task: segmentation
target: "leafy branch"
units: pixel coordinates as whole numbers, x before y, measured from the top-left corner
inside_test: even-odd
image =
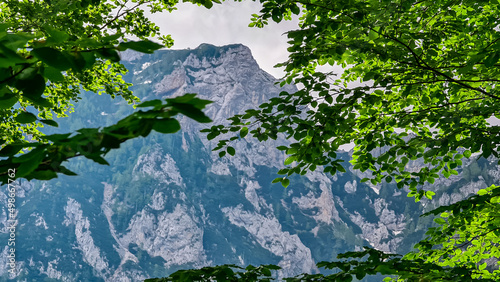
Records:
[[[119,121],[114,125],[102,129],[92,128],[79,129],[73,137],[71,133],[50,135],[41,137],[51,143],[47,144],[38,142],[28,143],[15,143],[9,144],[0,150],[0,157],[8,157],[0,161],[0,180],[2,184],[8,183],[8,171],[14,169],[18,178],[45,180],[57,177],[57,172],[69,175],[76,175],[61,164],[72,158],[82,156],[101,164],[109,165],[103,157],[111,150],[119,148],[121,143],[134,138],[148,136],[152,130],[165,134],[178,132],[180,125],[173,117],[178,114],[183,114],[199,122],[205,123],[212,121],[200,111],[211,101],[197,99],[194,94],[186,94],[186,95],[166,100],[165,105],[159,100],[147,101],[136,106],[140,108],[153,107],[153,109],[146,111],[139,111],[132,114]],[[19,150],[26,147],[35,148],[26,154],[16,155]]]

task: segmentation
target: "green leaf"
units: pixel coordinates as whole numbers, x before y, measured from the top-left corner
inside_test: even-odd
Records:
[[[11,67],[17,64],[20,64],[25,63],[25,59],[20,56],[15,52],[7,48],[0,43],[0,53],[4,53],[2,54],[4,58],[0,61],[0,68],[6,69]]]
[[[471,151],[470,150],[465,150],[467,151],[464,151],[463,155],[465,156],[463,157],[470,158],[471,155]]]
[[[29,144],[23,143],[20,144],[14,143],[7,145],[3,148],[0,151],[0,156],[3,157],[8,157],[13,156],[21,151],[23,148],[28,147],[29,147]]]
[[[50,26],[46,25],[47,26],[44,26],[45,31],[48,33],[49,37],[48,43],[52,43],[50,42],[57,43],[61,43],[67,40],[68,40],[69,36],[66,32],[59,30],[56,29]]]
[[[106,43],[111,43],[117,40],[124,35],[121,33],[115,33],[117,34],[110,35],[102,38],[101,40]]]
[[[294,162],[295,160],[295,156],[291,156],[289,157],[284,161],[284,165],[288,165]]]
[[[25,47],[28,41],[36,37],[32,34],[24,32],[17,32],[15,33],[7,33],[2,41],[3,41],[1,45],[2,45],[8,49],[12,50],[16,50]]]
[[[262,271],[263,275],[267,276],[271,276],[272,275],[271,271],[267,268],[263,268]]]
[[[41,60],[48,65],[60,71],[64,71],[70,69],[72,65],[70,60],[60,51],[52,48],[46,47],[38,48],[33,49],[32,54]]]
[[[21,113],[15,117],[15,119],[17,122],[25,124],[34,122],[38,119],[37,118],[34,114],[27,112],[23,112]]]
[[[47,140],[55,142],[67,140],[67,139],[71,134],[72,133],[68,133],[64,134],[55,134],[43,136],[42,138]]]
[[[368,34],[369,39],[372,40],[373,40],[379,37],[378,33],[376,32],[372,29],[371,28]]]
[[[33,103],[38,106],[47,108],[51,108],[54,106],[48,100],[41,97],[36,97],[36,96],[34,97],[24,97],[26,98]]]
[[[289,186],[290,182],[291,181],[287,178],[284,179],[283,178],[281,182],[283,187],[286,188]]]
[[[81,52],[77,53],[80,54],[82,59],[83,59],[83,64],[82,69],[88,69],[92,67],[96,61],[95,52]]]
[[[240,131],[240,136],[241,138],[245,138],[245,137],[248,133],[248,129],[247,127],[243,127]]]
[[[45,67],[44,70],[43,75],[52,82],[61,82],[64,80],[64,76],[61,72],[61,71],[55,68],[48,66],[50,67]]]
[[[276,173],[279,175],[283,175],[288,173],[290,169],[286,168],[282,169],[281,169]]]
[[[204,6],[208,9],[212,8],[213,5],[212,0],[206,0],[202,2],[203,6]]]
[[[31,100],[35,100],[42,99],[41,96],[42,95],[44,91],[46,86],[44,78],[41,75],[37,74],[32,77],[26,79],[18,80],[16,82],[16,87],[23,92],[23,95]]]
[[[42,147],[37,147],[37,148],[31,151],[13,159],[12,158],[12,163],[21,163],[28,162],[32,160],[36,160],[37,159],[42,158],[45,156],[45,152],[46,146],[40,146]]]
[[[337,170],[343,173],[347,172],[346,171],[345,168],[341,165],[340,164],[336,166]]]
[[[268,269],[275,270],[280,270],[281,268],[282,267],[275,265],[271,264],[267,264],[269,265],[266,265]]]
[[[113,49],[109,48],[102,48],[97,50],[96,49],[97,54],[101,57],[105,59],[107,59],[113,62],[118,62],[120,61],[120,57],[117,51]]]
[[[477,194],[483,196],[481,195],[485,195],[489,193],[488,190],[484,189],[480,189],[477,193]]]
[[[9,91],[6,93],[4,92],[3,96],[1,97],[0,98],[0,109],[6,109],[10,108],[16,104],[18,100],[17,96],[11,92],[9,92],[11,91],[7,89],[4,91]]]
[[[41,122],[48,125],[55,127],[58,127],[58,123],[53,120],[40,120],[40,122]]]
[[[30,174],[30,178],[34,179],[43,180],[49,180],[55,178],[57,178],[57,173],[54,171],[49,170],[46,170],[42,171],[35,171]]]
[[[235,154],[235,149],[233,147],[229,146],[228,146],[226,150],[228,151],[226,152],[232,156],[236,155]]]
[[[290,9],[293,14],[298,15],[300,13],[300,9],[299,6],[298,6],[294,4],[292,4],[290,8]]]
[[[172,99],[165,99],[168,101],[172,103],[181,103],[183,104],[188,103],[194,100],[196,96],[196,94],[194,93],[188,93],[181,96],[179,96]]]
[[[488,56],[484,62],[484,65],[489,68],[494,66],[498,61],[500,57],[500,52],[494,52]]]
[[[59,171],[62,173],[66,175],[72,176],[76,176],[77,174],[74,172],[61,165],[61,166],[58,167]]]
[[[161,48],[166,47],[162,45],[148,40],[144,40],[142,41],[133,41],[123,42],[118,45],[118,50],[123,51],[127,49],[131,49],[139,52],[152,54],[155,51]]]
[[[435,222],[441,225],[446,223],[446,221],[444,219],[440,218],[435,218],[434,221]]]
[[[211,119],[206,116],[202,111],[193,105],[192,104],[180,103],[171,103],[173,110],[177,111],[186,116],[193,119],[194,120],[201,123],[206,123],[211,122]]]
[[[104,158],[99,155],[95,154],[87,154],[89,155],[84,155],[89,159],[90,159],[99,164],[104,165],[110,165]]]
[[[35,154],[34,156],[27,161],[22,162],[18,168],[17,169],[16,176],[19,177],[24,177],[35,170],[40,164],[43,159],[44,154]]]
[[[181,128],[180,124],[179,123],[176,119],[170,118],[172,119],[162,119],[160,120],[156,119],[153,125],[153,130],[157,131],[158,132],[166,134],[170,133],[174,133],[180,130]]]

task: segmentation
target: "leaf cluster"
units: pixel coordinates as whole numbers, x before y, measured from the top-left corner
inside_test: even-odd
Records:
[[[387,276],[383,281],[498,281],[500,277],[499,263],[500,251],[500,186],[494,185],[480,191],[469,198],[447,206],[443,206],[423,214],[422,216],[441,215],[433,220],[439,225],[428,229],[427,237],[414,246],[419,251],[411,252],[404,256],[396,254],[390,254],[365,246],[363,251],[346,252],[337,256],[338,261],[328,262],[324,261],[317,263],[317,267],[332,270],[334,274],[310,274],[304,273],[293,277],[283,278],[282,281],[347,281],[360,280],[369,275],[379,274]],[[145,280],[152,281],[256,281],[256,275],[250,279],[228,268],[242,268],[231,265],[222,265],[194,270],[180,270],[166,278]],[[259,267],[279,271],[280,267],[271,268],[269,264]],[[271,276],[271,273],[262,272],[261,275]],[[258,281],[268,281],[266,277]],[[253,265],[246,268],[254,270]]]
[[[282,269],[278,266],[274,265],[261,265],[257,267],[249,265],[245,268],[235,265],[228,264],[212,267],[204,267],[200,269],[179,270],[167,277],[163,278],[156,278],[146,279],[145,282],[155,282],[178,281],[228,281],[268,281],[275,280],[272,276],[272,271]]]
[[[457,1],[451,0],[423,1],[373,0],[366,1],[298,0],[262,0],[263,7],[258,14],[254,14],[250,26],[263,27],[270,21],[279,22],[293,14],[300,14],[299,29],[287,32],[290,58],[281,65],[287,72],[281,84],[294,83],[301,89],[294,93],[283,93],[258,107],[230,118],[230,126],[216,125],[206,131],[209,139],[218,139],[217,151],[226,148],[244,132],[261,141],[276,139],[279,133],[292,141],[290,145],[277,147],[288,155],[279,174],[285,175],[274,180],[287,188],[291,174],[303,174],[321,167],[325,172],[333,174],[346,171],[336,153],[343,145],[353,146],[352,168],[363,172],[371,171],[373,176],[362,179],[374,185],[384,182],[396,182],[398,188],[409,188],[408,196],[418,201],[424,197],[431,199],[436,193],[422,189],[427,184],[433,184],[437,179],[459,174],[464,158],[499,156],[500,142],[500,127],[493,121],[499,118],[500,94],[497,87],[500,80],[500,35],[498,31],[500,8],[498,1]],[[425,215],[441,215],[433,220],[437,226],[429,229],[426,238],[416,245],[417,250],[402,257],[387,255],[373,249],[345,254],[350,260],[319,264],[342,270],[330,276],[304,274],[289,281],[346,281],[363,278],[367,274],[382,273],[406,281],[497,281],[499,277],[499,195],[495,185],[466,200],[432,211]],[[340,73],[325,70],[342,67]],[[238,136],[223,138],[233,132]],[[367,260],[359,260],[367,254]]]
[[[303,87],[295,93],[284,93],[255,109],[231,118],[231,125],[223,128],[212,127],[209,138],[252,127],[249,133],[260,141],[282,134],[294,142],[287,147],[280,148],[289,155],[283,174],[303,174],[322,166],[326,172],[334,173],[344,170],[335,152],[344,145],[354,145],[353,163],[355,170],[371,171],[373,176],[364,180],[375,184],[395,181],[399,188],[410,187],[410,196],[419,201],[423,196],[431,198],[432,194],[422,190],[424,183],[432,183],[441,176],[449,177],[457,174],[463,158],[467,158],[476,153],[486,158],[491,155],[498,157],[500,127],[490,123],[490,119],[497,116],[500,99],[498,91],[500,36],[495,28],[500,24],[498,16],[500,9],[496,1],[388,1],[382,0],[356,1],[305,0],[301,1],[263,1],[263,7],[259,14],[254,15],[254,26],[260,26],[271,20],[278,22],[298,6],[301,11],[300,29],[287,32],[290,55],[288,61],[281,64],[288,71],[282,83],[294,83]],[[326,71],[318,66],[343,67],[341,74]],[[228,145],[231,139],[221,139],[217,151]],[[410,169],[415,162],[423,162],[419,169]]]
[[[49,1],[45,0],[25,1],[8,1],[0,2],[0,148],[4,153],[1,157],[11,157],[22,151],[26,152],[33,148],[35,152],[17,161],[22,164],[19,177],[31,175],[37,164],[55,161],[54,167],[59,167],[59,162],[71,155],[66,153],[55,159],[42,155],[65,151],[61,148],[55,149],[54,141],[44,137],[39,128],[46,126],[58,126],[53,117],[63,117],[73,111],[73,103],[79,101],[82,90],[115,97],[120,96],[130,104],[136,104],[140,101],[128,88],[132,85],[123,81],[123,76],[128,70],[120,63],[121,53],[129,49],[140,53],[152,53],[160,48],[172,46],[173,42],[169,35],[160,35],[159,28],[145,16],[144,7],[149,7],[152,13],[173,10],[178,1],[140,0],[121,0],[103,1],[97,0],[75,1]],[[204,104],[186,95],[186,101],[168,102],[172,116],[180,113],[202,122],[210,121],[200,110]],[[168,126],[155,122],[155,129],[169,132]],[[54,173],[46,173],[46,176],[32,176],[37,179],[45,179],[54,177]],[[9,161],[3,160],[4,166],[0,172],[5,175]],[[99,154],[94,152],[85,156],[100,159]],[[90,129],[85,131],[95,137],[95,132]],[[156,37],[162,44],[148,40]],[[74,136],[71,142],[82,143]],[[56,171],[46,167],[43,171]],[[144,133],[151,127],[146,125]],[[12,168],[19,167],[12,162]],[[129,40],[132,36],[139,40]]]
[[[195,93],[170,99],[166,99],[164,104],[161,100],[151,100],[138,105],[139,108],[153,107],[146,111],[139,110],[119,121],[114,125],[102,128],[84,128],[72,133],[47,135],[41,137],[45,142],[19,142],[6,145],[0,151],[0,179],[1,184],[6,184],[17,178],[47,180],[57,177],[57,173],[62,173],[68,175],[77,175],[65,167],[63,163],[74,157],[83,156],[100,164],[109,165],[107,161],[103,158],[110,150],[119,148],[121,143],[140,136],[145,137],[153,130],[165,134],[177,132],[180,128],[179,122],[172,117],[180,113],[185,115],[199,122],[211,122],[209,118],[203,114],[202,110],[210,101],[200,99],[195,97]],[[33,149],[22,155],[16,154],[22,149],[28,147]],[[13,176],[9,171],[15,171]]]
[[[442,266],[466,268],[472,273],[471,277],[475,279],[491,279],[496,280],[500,279],[499,261],[500,255],[500,186],[493,185],[488,188],[479,190],[477,195],[447,206],[442,206],[421,216],[436,215],[441,216],[434,219],[438,226],[430,228],[426,233],[427,237],[414,247],[419,251],[406,254],[406,259],[422,259]]]

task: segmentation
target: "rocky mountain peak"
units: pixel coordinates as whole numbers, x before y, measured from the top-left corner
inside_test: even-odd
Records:
[[[134,56],[127,52],[123,57],[127,59],[127,66],[134,75],[132,79],[135,86],[135,92],[142,100],[171,97],[188,93],[197,93],[200,98],[214,101],[207,110],[207,114],[216,122],[221,122],[235,114],[241,113],[248,108],[257,107],[270,98],[276,96],[282,91],[296,92],[295,86],[288,85],[283,88],[274,85],[279,81],[260,68],[253,57],[249,48],[241,44],[236,44],[219,47],[208,44],[202,44],[195,49],[181,50],[162,50],[150,55]],[[141,91],[150,88],[154,91]]]
[[[181,116],[182,131],[175,134],[152,134],[146,138],[138,138],[125,143],[105,157],[111,166],[101,166],[77,157],[67,166],[80,176],[64,176],[45,182],[23,182],[17,194],[19,229],[16,246],[19,271],[16,280],[32,280],[55,279],[65,281],[141,281],[146,278],[167,276],[175,270],[227,263],[241,265],[275,264],[283,267],[277,277],[289,277],[305,272],[317,272],[314,262],[335,259],[337,253],[360,249],[365,244],[390,253],[406,251],[424,235],[423,232],[433,219],[418,217],[427,206],[417,205],[393,184],[370,186],[360,181],[365,175],[349,166],[349,153],[339,152],[345,162],[346,172],[333,176],[317,171],[308,173],[303,177],[292,177],[290,186],[286,189],[271,182],[279,168],[283,166],[284,153],[274,148],[288,140],[280,139],[260,143],[249,137],[231,143],[237,155],[221,158],[210,150],[217,144],[217,140],[208,141],[199,129],[226,122],[226,118],[250,108],[254,108],[283,91],[297,91],[294,85],[279,87],[276,79],[259,68],[248,47],[238,44],[219,47],[207,43],[194,49],[182,50],[162,50],[152,54],[122,53],[123,62],[130,71],[125,80],[134,84],[133,91],[143,101],[170,97],[187,93],[197,93],[199,97],[213,101],[205,111],[215,122],[211,124],[199,124]],[[458,177],[436,180],[436,198],[442,205],[454,202],[500,179],[500,166],[496,165],[497,159],[465,163]],[[58,120],[61,128],[71,131],[84,127],[97,127],[104,123],[112,124],[132,110],[128,104],[86,92],[68,120]],[[7,243],[7,194],[0,190],[0,237]],[[0,250],[0,281],[7,280],[7,246]]]

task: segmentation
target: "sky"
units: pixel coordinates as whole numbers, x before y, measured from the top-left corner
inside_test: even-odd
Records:
[[[178,10],[171,13],[165,12],[146,15],[159,26],[162,34],[170,34],[175,42],[172,49],[184,49],[189,48],[194,49],[202,43],[208,43],[218,46],[240,43],[249,47],[260,67],[277,78],[281,78],[284,74],[283,70],[272,68],[275,64],[286,61],[288,56],[287,47],[287,38],[285,32],[298,28],[298,16],[291,21],[283,21],[278,24],[270,21],[268,26],[261,29],[248,27],[252,15],[260,10],[260,4],[252,1],[236,2],[229,1],[222,4],[215,4],[210,10],[190,3],[177,4]]]

